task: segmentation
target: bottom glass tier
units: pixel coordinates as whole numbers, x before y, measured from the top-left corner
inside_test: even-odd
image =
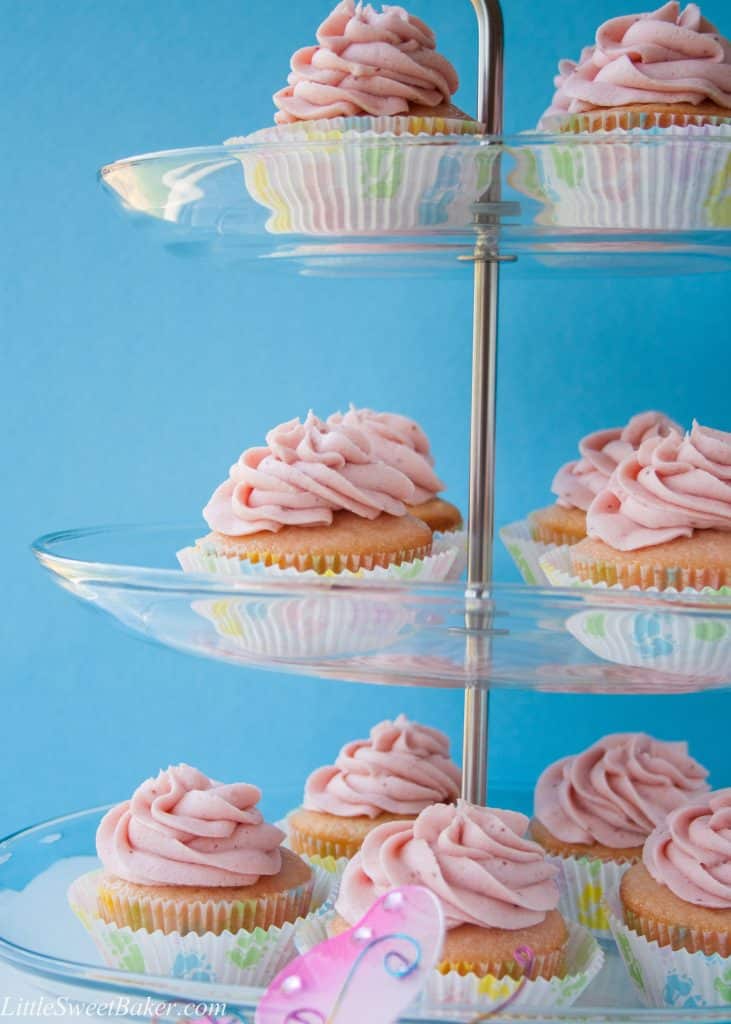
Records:
[[[274,576],[264,571],[238,575],[187,573],[176,567],[176,552],[190,545],[200,533],[199,525],[184,526],[93,528],[46,535],[33,546],[38,559],[63,588],[147,639],[178,650],[239,665],[295,674],[381,684],[461,688],[470,686],[513,687],[561,692],[678,693],[731,686],[731,595],[651,593],[575,587],[547,589],[531,586],[497,584],[468,599],[462,581],[416,581],[410,568],[385,581],[280,572]]]
[[[209,1019],[251,1020],[262,990],[214,983],[196,977],[196,972],[181,965],[180,978],[170,979],[119,970],[105,965],[88,935],[69,908],[66,895],[70,882],[99,865],[95,855],[95,834],[103,809],[97,808],[62,817],[22,831],[0,842],[0,966],[17,971],[18,998],[56,1000],[79,1007],[93,1017],[92,1004],[99,1008],[99,1015],[111,1016],[108,1007],[115,1006],[114,1016],[134,1016],[158,1019]],[[678,1009],[646,1009],[638,1002],[624,966],[612,943],[604,943],[605,961],[599,974],[573,1007],[559,1011],[506,1013],[490,1018],[499,1021],[581,1021],[587,1024],[637,1022],[641,1024],[701,1024],[730,1020],[731,1008],[682,1005],[682,992],[678,990]],[[401,1021],[476,1021],[475,1009],[450,1005],[445,1009],[408,1012]],[[492,794],[492,803],[516,803],[515,794]],[[5,980],[9,999],[16,997],[10,976]]]

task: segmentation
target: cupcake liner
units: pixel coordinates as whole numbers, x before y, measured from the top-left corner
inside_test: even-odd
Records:
[[[585,927],[596,937],[606,939],[612,938],[606,901],[618,893],[622,876],[631,865],[585,857],[565,857],[547,854],[547,860],[559,869],[557,880],[560,892],[559,909],[565,918]]]
[[[366,235],[428,233],[438,230],[471,226],[474,220],[473,205],[489,188],[498,148],[469,139],[482,129],[472,121],[434,118],[363,118],[341,118],[279,126],[226,142],[243,165],[246,186],[253,199],[272,213],[266,225],[270,234],[290,233],[310,235]],[[256,150],[243,148],[237,152],[236,144],[258,144]]]
[[[342,863],[347,866],[348,861],[359,851],[361,843],[349,843],[329,841],[293,830],[290,825],[290,834],[296,834],[297,838],[296,843],[299,850],[311,860],[315,861],[322,859]]]
[[[535,541],[531,534],[528,520],[523,520],[503,527],[499,531],[500,538],[511,556],[525,583],[540,586],[546,586],[549,582],[540,560],[547,553],[554,550],[557,546]]]
[[[448,581],[458,581],[467,568],[468,560],[468,534],[465,529],[433,533],[432,555],[437,555],[446,552],[455,551],[454,560],[445,578]]]
[[[221,935],[154,931],[107,923],[98,916],[98,886],[102,871],[94,871],[78,878],[70,887],[68,897],[71,908],[89,933],[107,965],[125,971],[179,979],[261,987],[266,986],[295,955],[294,937],[297,921],[262,929],[225,931]],[[308,913],[315,913],[328,902],[337,882],[335,874],[313,863],[314,878]]]
[[[330,566],[336,564],[336,558],[324,560],[321,573],[311,569],[301,570],[292,565],[285,568],[217,554],[212,548],[196,545],[177,551],[178,561],[184,571],[238,577],[266,576],[300,582],[335,580],[350,582],[355,580],[377,583],[388,581],[401,581],[442,582],[448,578],[458,556],[458,548],[448,548],[439,552],[385,567],[374,565],[365,557],[358,571],[348,570],[334,572]]]
[[[511,185],[520,192],[538,200],[543,207],[535,221],[540,224],[570,228],[676,231],[720,229],[731,227],[731,205],[729,198],[731,165],[731,123],[697,125],[692,123],[663,128],[640,128],[585,132],[579,138],[568,134],[565,146],[559,142],[513,150],[518,164],[510,176]]]
[[[609,921],[615,941],[632,983],[641,1001],[648,1007],[686,1009],[709,1007],[727,1007],[731,1005],[731,956],[707,955],[702,952],[691,953],[684,949],[673,950],[671,946],[665,946],[636,932],[623,921],[619,899],[609,901]]]
[[[545,1009],[571,1006],[585,990],[604,964],[604,955],[598,944],[588,930],[570,922],[568,943],[564,951],[559,951],[557,957],[564,956],[565,969],[562,977],[517,981],[508,977],[499,980],[490,975],[481,978],[476,975],[455,970],[443,974],[438,970],[432,971],[417,1004],[421,1010],[437,1009],[449,1004],[475,1008],[485,1013],[502,1008],[507,1000],[511,998],[510,1009],[511,1013],[518,1009]],[[295,945],[301,955],[328,938],[328,924],[335,912],[325,910],[298,923],[295,932]]]
[[[304,659],[325,658],[380,650],[396,643],[411,631],[415,612],[402,604],[365,596],[324,594],[269,601],[253,598],[230,598],[194,601],[192,605],[195,612],[212,622],[218,634],[251,655],[285,659],[296,658]]]
[[[641,594],[679,594],[697,597],[701,595],[731,597],[731,587],[725,586],[718,588],[703,586],[697,589],[688,587],[680,589],[670,586],[660,588],[656,586],[641,587],[637,585],[623,586],[619,583],[610,585],[605,582],[593,583],[573,575],[571,562],[572,552],[570,546],[555,547],[539,557],[539,563],[550,585],[556,587],[577,587],[615,592],[631,592]]]

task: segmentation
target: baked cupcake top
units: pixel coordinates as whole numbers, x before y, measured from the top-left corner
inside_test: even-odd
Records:
[[[261,793],[257,787],[243,783],[224,784],[212,780],[194,768],[181,763],[142,783],[130,799],[109,810],[100,823],[96,838],[97,852],[106,871],[133,884],[202,887],[236,887],[253,885],[263,876],[274,876],[282,869],[281,847],[285,835],[280,829],[265,822],[257,806]]]
[[[400,414],[379,412],[368,409],[358,409],[351,405],[347,413],[335,413],[326,420],[329,425],[350,427],[365,433],[375,456],[387,465],[399,471],[408,477],[414,486],[414,504],[419,504],[434,498],[445,486],[433,471],[434,461],[427,436],[416,422]]]
[[[346,744],[341,750],[334,765],[322,767],[311,774],[306,783],[304,802],[305,809],[323,812],[342,817],[362,817],[375,818],[384,813],[414,816],[431,804],[455,800],[459,796],[461,772],[451,759],[448,737],[440,731],[408,720],[405,715],[399,715],[395,721],[384,721],[371,728],[369,740],[356,740]]]
[[[597,31],[595,44],[584,48],[578,61],[560,60],[554,99],[540,120],[539,127],[550,127],[552,118],[603,108],[607,109],[644,104],[690,104],[695,106],[708,102],[731,112],[731,45],[702,14],[698,5],[690,3],[683,10],[677,0],[671,0],[653,12],[618,17],[603,23]]]
[[[590,845],[599,844],[616,850],[641,846],[647,837],[666,814],[708,790],[706,769],[689,756],[686,743],[660,741],[642,733],[620,733],[606,736],[581,753],[561,759],[544,770],[537,783],[535,794],[535,816],[555,837],[565,843]]]
[[[611,428],[595,432],[582,439],[579,444],[581,459],[567,463],[561,467],[554,478],[551,489],[557,497],[557,504],[566,508],[577,508],[587,512],[595,497],[606,485],[619,463],[634,452],[646,439],[666,436],[673,430],[682,430],[662,412],[648,411],[634,416],[625,427]]]
[[[366,433],[353,425],[327,425],[310,412],[304,423],[295,419],[276,427],[266,435],[266,446],[247,449],[232,467],[227,480],[216,489],[203,514],[211,529],[227,536],[244,536],[264,531],[277,532],[285,526],[314,526],[331,525],[334,511],[346,510],[371,521],[383,512],[397,517],[407,514],[407,505],[414,502],[414,486],[405,474],[379,460]]]
[[[592,502],[587,517],[587,530],[589,537],[603,541],[616,550],[630,551],[666,543],[681,537],[691,537],[696,530],[710,529],[731,531],[731,433],[704,427],[694,421],[691,431],[684,435],[673,430],[667,437],[649,438],[636,452],[620,463],[607,485]]]
[[[409,884],[424,885],[441,900],[448,930],[466,924],[482,927],[516,930],[539,924],[558,906],[559,893],[555,878],[558,870],[548,862],[541,846],[523,837],[529,820],[517,812],[478,807],[460,800],[456,805],[434,805],[422,811],[415,821],[383,823],[366,837],[361,850],[346,867],[336,905],[337,912],[349,923],[357,922],[378,898],[393,888]]]
[[[727,910],[731,908],[731,788],[712,792],[693,803],[671,812],[649,837],[643,851],[644,865],[655,881],[666,886],[680,899],[702,907]]]
[[[410,113],[414,107],[438,110],[449,103],[459,84],[458,75],[451,63],[437,52],[435,35],[425,23],[399,6],[385,6],[378,13],[371,4],[342,0],[317,30],[317,44],[297,50],[292,57],[288,85],[273,96],[278,110],[274,120],[279,124],[336,117],[370,116],[392,116]]]

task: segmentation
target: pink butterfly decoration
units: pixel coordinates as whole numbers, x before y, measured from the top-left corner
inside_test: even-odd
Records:
[[[255,1024],[374,1024],[391,1024],[418,995],[438,962],[443,943],[444,920],[440,902],[429,890],[418,886],[406,886],[394,890],[379,899],[355,927],[318,945],[286,966],[269,986],[256,1011]]]

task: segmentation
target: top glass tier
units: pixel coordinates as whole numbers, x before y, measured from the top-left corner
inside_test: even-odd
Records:
[[[214,147],[168,151],[124,159],[101,168],[101,182],[126,211],[157,230],[164,245],[224,261],[289,262],[307,274],[429,273],[468,268],[477,257],[497,258],[537,270],[614,273],[684,273],[725,270],[731,266],[731,125],[673,134],[669,131],[523,135],[501,138],[482,136],[401,136],[349,133],[290,141],[240,142]]]

